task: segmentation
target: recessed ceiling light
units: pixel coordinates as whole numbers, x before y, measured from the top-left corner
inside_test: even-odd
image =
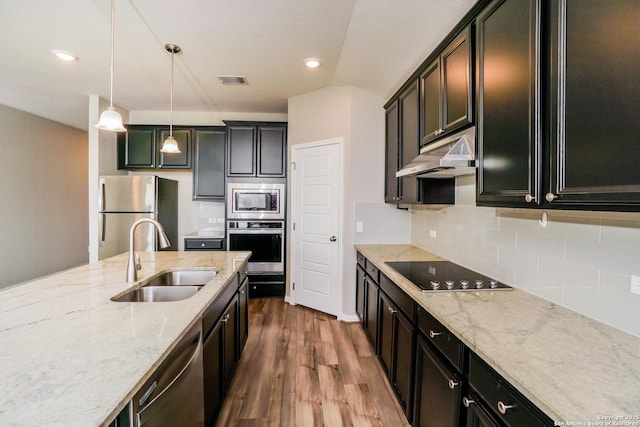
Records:
[[[79,58],[75,55],[67,51],[60,50],[56,49],[52,49],[52,53],[54,53],[54,55],[60,59],[68,62],[77,61]]]
[[[304,64],[309,68],[317,68],[321,65],[321,61],[319,59],[315,58],[308,58],[304,60]]]
[[[218,78],[221,82],[222,84],[227,85],[248,85],[248,83],[246,77],[242,76],[237,76],[219,75]]]

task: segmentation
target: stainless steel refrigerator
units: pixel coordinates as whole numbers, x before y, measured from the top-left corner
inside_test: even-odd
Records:
[[[177,230],[178,218],[178,182],[154,176],[101,176],[99,180],[99,260],[129,251],[129,235],[132,224],[139,219],[148,218],[160,221],[171,243],[169,247],[160,250],[177,250],[178,246]],[[135,247],[137,251],[153,251],[158,250],[156,230],[149,224],[139,224],[135,234]]]

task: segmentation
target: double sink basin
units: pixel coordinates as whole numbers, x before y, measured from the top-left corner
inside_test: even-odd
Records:
[[[217,274],[217,270],[192,270],[176,270],[161,273],[142,282],[140,286],[121,295],[111,298],[112,301],[119,302],[163,302],[178,301],[186,299],[194,295],[210,280]]]

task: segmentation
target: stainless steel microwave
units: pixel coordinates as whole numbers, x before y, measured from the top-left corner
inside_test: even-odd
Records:
[[[228,182],[227,195],[227,219],[285,219],[285,184],[281,183],[248,183]]]

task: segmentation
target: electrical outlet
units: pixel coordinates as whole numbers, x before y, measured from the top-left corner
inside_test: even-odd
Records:
[[[217,222],[221,224],[223,224],[225,222],[225,218],[217,218]]]
[[[208,218],[208,223],[211,224],[215,224],[216,222],[216,218]]]
[[[430,238],[435,239],[437,238],[437,231],[435,230],[430,230],[429,233]]]
[[[631,293],[637,294],[640,295],[640,276],[636,276],[632,275],[631,278],[631,282],[630,289]]]

